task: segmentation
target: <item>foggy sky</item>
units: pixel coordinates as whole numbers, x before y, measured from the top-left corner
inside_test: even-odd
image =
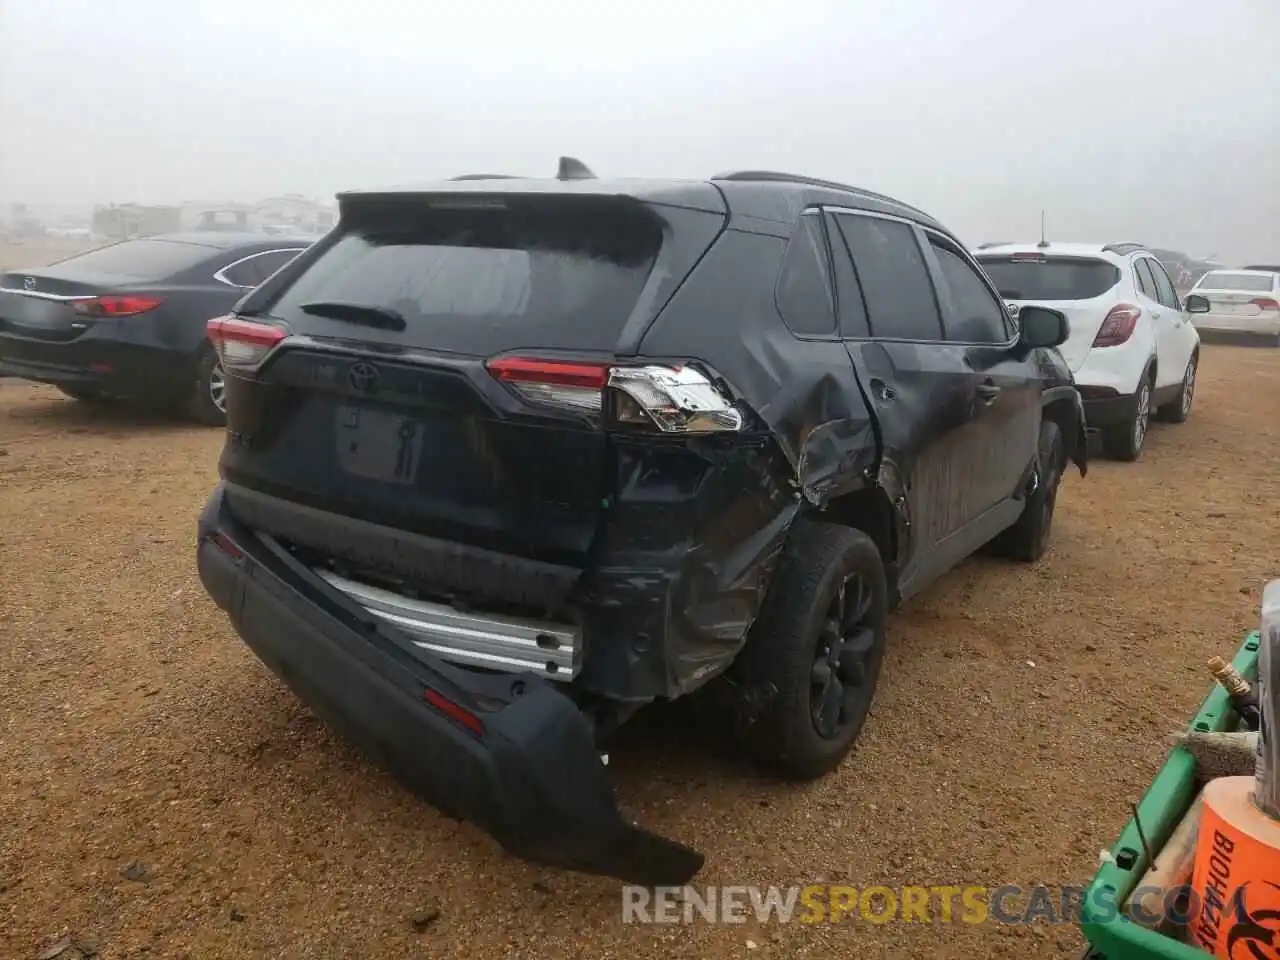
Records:
[[[940,217],[968,243],[1038,237],[1040,208],[1046,208],[1051,240],[1133,240],[1236,261],[1280,261],[1280,0],[912,0],[643,2],[327,0],[0,0],[0,200],[48,203],[254,199],[289,191],[325,198],[340,189],[422,181],[476,171],[551,175],[562,152],[581,158],[599,174],[699,177],[734,168],[779,169],[836,179],[891,193]]]

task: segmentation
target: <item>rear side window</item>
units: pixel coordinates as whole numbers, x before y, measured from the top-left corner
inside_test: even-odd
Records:
[[[1003,298],[1013,300],[1046,301],[1088,300],[1100,296],[1113,288],[1120,281],[1120,271],[1116,266],[1104,260],[1082,257],[979,257],[978,261]]]
[[[1150,299],[1158,301],[1155,281],[1146,258],[1141,258],[1135,263],[1134,268],[1137,284],[1141,293]]]
[[[394,200],[357,205],[344,217],[347,228],[268,309],[300,331],[350,329],[350,336],[380,336],[369,329],[315,318],[301,307],[319,302],[377,307],[396,311],[406,319],[405,340],[414,344],[473,355],[487,355],[518,347],[612,351],[650,273],[661,244],[660,224],[641,208],[589,202],[564,202],[491,207],[433,208],[425,201]]]
[[[923,254],[912,227],[904,223],[871,216],[839,213],[833,218],[852,255],[857,277],[862,290],[872,337],[925,341],[942,340],[941,319],[933,287]]]
[[[1158,260],[1148,259],[1148,265],[1150,269],[1156,286],[1157,300],[1163,305],[1176,310],[1179,305],[1176,291],[1163,266]]]
[[[296,257],[300,251],[296,250],[270,251],[253,255],[232,264],[221,271],[221,276],[234,285],[249,288],[256,287]]]
[[[1231,290],[1243,292],[1268,292],[1272,290],[1276,281],[1275,277],[1247,274],[1214,271],[1207,274],[1196,284],[1198,288],[1217,290]]]
[[[948,310],[943,316],[948,340],[965,343],[1004,343],[1010,336],[1006,323],[1007,310],[992,294],[980,276],[963,257],[941,242],[931,239],[931,245],[949,294]]]
[[[86,275],[114,276],[131,280],[159,281],[192,268],[209,259],[217,251],[201,245],[150,239],[135,239],[112,244],[56,263],[57,271],[72,275],[80,271]]]
[[[832,335],[835,328],[835,316],[831,293],[831,281],[828,268],[829,260],[820,217],[812,215],[803,215],[788,244],[782,263],[776,295],[778,309],[789,330],[800,335]]]

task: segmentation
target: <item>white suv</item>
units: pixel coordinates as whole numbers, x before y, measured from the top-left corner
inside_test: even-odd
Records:
[[[1190,413],[1194,393],[1200,338],[1162,265],[1145,247],[1135,243],[1095,244],[1023,243],[986,244],[972,252],[1013,311],[1030,302],[1062,311],[1068,320],[1071,335],[1059,349],[1073,373],[1084,404],[1089,427],[1101,431],[1105,453],[1111,458],[1132,461],[1142,454],[1152,410],[1169,422],[1184,422]]]

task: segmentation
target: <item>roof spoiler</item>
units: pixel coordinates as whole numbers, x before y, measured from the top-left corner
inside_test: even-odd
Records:
[[[561,180],[571,180],[596,179],[596,175],[583,163],[578,159],[567,156],[561,156],[559,161],[556,179]]]

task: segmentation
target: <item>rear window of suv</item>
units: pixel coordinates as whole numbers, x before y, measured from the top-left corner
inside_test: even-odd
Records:
[[[518,347],[612,351],[621,331],[636,304],[660,247],[662,233],[655,219],[638,207],[599,203],[553,203],[460,209],[430,207],[426,199],[363,203],[344,213],[345,230],[267,310],[299,332],[341,331],[346,336],[386,340],[387,333],[315,317],[301,308],[311,302],[337,302],[390,309],[406,318],[406,330],[393,339],[430,348],[483,356]]]
[[[1275,277],[1261,275],[1220,272],[1210,272],[1200,279],[1196,285],[1197,289],[1205,289],[1250,292],[1271,292],[1276,281]]]
[[[1120,271],[1116,266],[1104,260],[1078,257],[1054,257],[1022,258],[1004,257],[978,257],[978,261],[1005,299],[1013,300],[1054,301],[1087,300],[1100,296],[1119,283]]]
[[[189,269],[214,256],[219,251],[203,245],[154,239],[133,239],[112,244],[54,263],[59,274],[69,276],[112,276],[133,280],[156,281],[166,279]]]

